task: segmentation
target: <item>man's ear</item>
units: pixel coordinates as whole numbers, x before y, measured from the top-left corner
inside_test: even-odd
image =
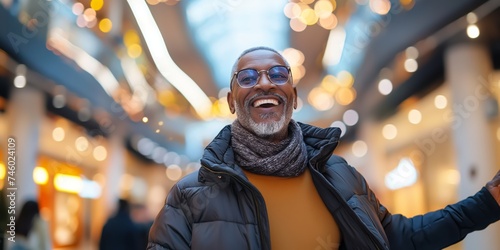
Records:
[[[296,87],[293,88],[294,92],[293,107],[295,109],[297,109],[297,104],[298,106],[297,101],[297,92]]]
[[[233,98],[232,93],[230,90],[227,94],[227,100],[228,104],[231,114],[234,114],[235,112],[234,102]]]

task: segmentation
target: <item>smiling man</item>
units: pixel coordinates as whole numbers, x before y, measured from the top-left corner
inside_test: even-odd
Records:
[[[480,190],[474,195],[443,209],[411,218],[389,212],[377,199],[362,176],[342,158],[332,153],[338,143],[340,132],[338,128],[320,128],[294,121],[291,116],[297,103],[297,93],[294,86],[289,65],[280,53],[268,47],[256,47],[244,51],[234,65],[230,81],[231,90],[227,97],[231,112],[236,113],[237,119],[221,131],[207,147],[201,160],[202,167],[197,171],[183,178],[171,190],[150,231],[148,249],[215,249],[220,250],[249,249],[441,249],[461,240],[470,232],[483,229],[500,218],[500,171]]]
[[[280,140],[287,136],[287,126],[291,119],[293,110],[296,106],[296,90],[292,84],[291,74],[289,65],[279,56],[275,53],[269,53],[269,50],[255,50],[250,53],[248,53],[235,64],[231,81],[231,92],[228,93],[228,101],[231,112],[236,114],[238,118],[237,121],[244,127],[253,131],[258,135],[269,139]],[[239,68],[243,70],[236,71]],[[256,83],[260,81],[260,85]]]

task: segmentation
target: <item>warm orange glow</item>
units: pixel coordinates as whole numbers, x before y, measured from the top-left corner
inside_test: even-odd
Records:
[[[123,174],[120,179],[119,186],[121,191],[125,193],[126,193],[131,190],[135,180],[135,177],[129,174]]]
[[[102,19],[99,23],[99,28],[102,32],[107,33],[111,31],[112,27],[112,21],[110,19],[106,18]]]
[[[229,108],[226,97],[222,97],[220,98],[214,102],[214,112],[216,116],[227,117],[231,116],[232,115]]]
[[[173,91],[168,90],[158,91],[158,96],[157,98],[158,100],[163,106],[168,107],[175,105],[177,101],[177,99],[174,94]]]
[[[0,162],[0,180],[3,180],[5,178],[6,172],[6,168],[4,163]]]
[[[369,5],[371,10],[375,13],[381,15],[385,15],[390,11],[391,7],[391,2],[388,0],[370,0]]]
[[[317,87],[317,88],[312,89],[308,96],[308,101],[314,108],[318,110],[323,111],[330,109],[334,106],[334,100],[331,95],[326,92],[321,88]]]
[[[400,4],[406,9],[408,10],[412,8],[413,8],[414,4],[415,6],[415,1],[413,0],[400,0]]]
[[[156,5],[160,3],[162,1],[158,0],[146,0],[147,3],[151,5]]]
[[[323,79],[321,83],[321,87],[326,91],[331,94],[333,95],[340,86],[338,79],[335,76],[331,75],[326,75]]]
[[[132,30],[127,30],[124,35],[123,39],[126,46],[129,46],[133,44],[138,44],[140,43],[140,39],[136,31]]]
[[[299,18],[301,22],[302,22],[307,25],[313,25],[317,23],[318,19],[318,17],[316,13],[313,9],[308,8],[308,9],[303,10]]]
[[[353,86],[354,80],[354,78],[350,72],[343,70],[338,73],[337,77],[341,86],[345,87],[349,87]]]
[[[128,55],[132,58],[138,58],[142,53],[142,47],[138,44],[133,44],[129,46],[128,45],[127,51]]]
[[[344,106],[348,105],[354,101],[356,97],[356,91],[352,88],[342,87],[338,89],[335,94],[335,99],[340,105],[344,105]]]
[[[338,21],[337,17],[332,13],[326,17],[322,18],[319,21],[320,26],[324,28],[324,29],[331,30],[337,27]]]
[[[97,11],[101,10],[104,4],[104,1],[102,0],[92,0],[90,4],[91,8]]]
[[[57,191],[69,193],[73,193],[77,194],[81,191],[82,187],[82,179],[78,176],[63,174],[59,173],[55,175],[54,180],[54,186]]]
[[[48,183],[49,176],[47,170],[43,167],[38,166],[34,168],[33,173],[33,179],[36,184],[40,185],[44,185]]]
[[[314,10],[319,17],[322,18],[328,17],[333,11],[335,7],[330,0],[318,0],[314,5]]]

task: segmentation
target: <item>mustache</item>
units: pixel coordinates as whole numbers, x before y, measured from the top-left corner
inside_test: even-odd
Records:
[[[279,99],[280,102],[286,104],[287,102],[287,98],[277,93],[271,92],[260,92],[255,94],[246,100],[244,104],[245,106],[245,108],[247,108],[251,106],[251,103],[253,103],[255,99],[260,97],[263,96],[273,96]]]

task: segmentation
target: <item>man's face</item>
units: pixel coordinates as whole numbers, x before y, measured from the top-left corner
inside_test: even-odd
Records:
[[[280,139],[287,134],[287,128],[292,116],[293,110],[296,106],[296,90],[293,86],[291,76],[288,82],[282,85],[276,85],[271,82],[265,72],[261,72],[257,84],[250,88],[241,88],[234,77],[231,83],[232,87],[232,91],[228,93],[228,103],[232,113],[236,112],[237,118],[242,125],[249,130],[260,136],[276,140]],[[239,61],[237,65],[237,71],[244,69],[251,68],[258,71],[267,70],[273,66],[282,65],[287,65],[281,56],[271,51],[265,50],[257,50],[244,55]]]

